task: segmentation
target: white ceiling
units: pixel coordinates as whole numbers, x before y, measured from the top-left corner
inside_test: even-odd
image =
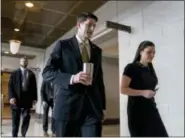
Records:
[[[105,57],[114,58],[118,58],[118,32],[116,30],[112,30],[112,29],[109,31],[107,31],[107,28],[104,32],[103,31],[101,36],[101,34],[97,34],[100,36],[98,37],[94,36],[94,38],[92,38],[92,41],[97,45],[103,50],[103,56]]]
[[[35,48],[30,47],[26,46],[20,46],[19,53],[22,54],[29,55],[33,55],[37,56],[44,53],[45,51],[45,49]],[[10,49],[10,45],[7,43],[2,43],[1,46],[1,51],[8,51],[9,53]]]

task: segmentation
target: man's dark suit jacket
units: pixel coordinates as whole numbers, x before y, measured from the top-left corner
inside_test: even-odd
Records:
[[[59,40],[56,44],[47,62],[46,66],[43,71],[43,80],[52,82],[55,86],[54,88],[55,94],[54,117],[57,120],[74,120],[78,118],[81,110],[83,106],[83,100],[85,96],[86,91],[95,112],[99,119],[103,119],[103,111],[106,107],[104,83],[103,81],[102,64],[101,65],[102,59],[102,50],[93,43],[89,41],[90,45],[90,49],[91,53],[90,62],[94,64],[94,71],[92,84],[91,86],[87,86],[79,84],[70,85],[71,76],[83,70],[83,64],[79,47],[78,42],[75,36],[65,40]]]
[[[23,97],[21,96],[22,90],[22,75],[21,70],[20,68],[16,70],[10,75],[8,89],[8,93],[9,99],[14,98],[16,99],[16,106],[11,105],[13,106],[11,107],[21,107],[32,108],[33,101],[36,100],[37,100],[37,87],[35,75],[31,70],[28,70],[28,91],[26,92],[26,96],[26,100],[24,100],[25,97]]]
[[[49,82],[44,81],[42,82],[41,91],[41,101],[44,101],[48,103],[50,100],[51,99],[53,99],[54,92],[53,89],[53,85]]]

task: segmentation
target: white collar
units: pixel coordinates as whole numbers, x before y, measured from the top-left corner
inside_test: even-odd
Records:
[[[76,37],[79,44],[82,44],[83,42],[83,41],[76,33]],[[89,45],[89,41],[87,40],[84,42]]]
[[[27,70],[27,68],[20,67],[21,71]]]

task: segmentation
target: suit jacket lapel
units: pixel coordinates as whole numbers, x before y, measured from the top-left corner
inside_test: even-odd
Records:
[[[96,55],[97,51],[96,53],[96,47],[94,45],[91,41],[89,41],[90,47],[90,51],[91,55],[90,60],[89,62],[94,64],[93,78],[94,79],[97,73],[97,71],[95,65],[96,63],[97,65],[97,61],[96,58],[97,60]],[[93,81],[94,81],[94,80],[93,79]]]
[[[90,61],[88,62],[94,63],[95,56],[96,52],[95,53],[95,48],[91,41],[89,41],[90,47],[90,54],[91,52],[90,57]]]
[[[72,37],[72,43],[73,49],[72,47],[73,52],[76,57],[77,61],[79,64],[79,65],[83,66],[81,65],[83,64],[81,55],[79,47],[78,42],[76,38],[76,36]]]
[[[27,88],[30,82],[31,74],[31,72],[28,68],[28,70],[27,74],[28,72],[27,77]]]
[[[20,90],[18,90],[19,92],[19,96],[20,98],[20,94],[22,87],[22,73],[20,68],[19,68],[17,73],[17,77],[18,87],[16,87]]]

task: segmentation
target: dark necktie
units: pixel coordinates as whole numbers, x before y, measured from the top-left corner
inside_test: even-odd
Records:
[[[82,49],[82,60],[84,63],[88,63],[89,62],[89,58],[88,53],[86,46],[88,46],[84,43],[82,43],[83,48]]]
[[[23,91],[27,91],[27,70],[25,70],[27,69],[23,70]]]

